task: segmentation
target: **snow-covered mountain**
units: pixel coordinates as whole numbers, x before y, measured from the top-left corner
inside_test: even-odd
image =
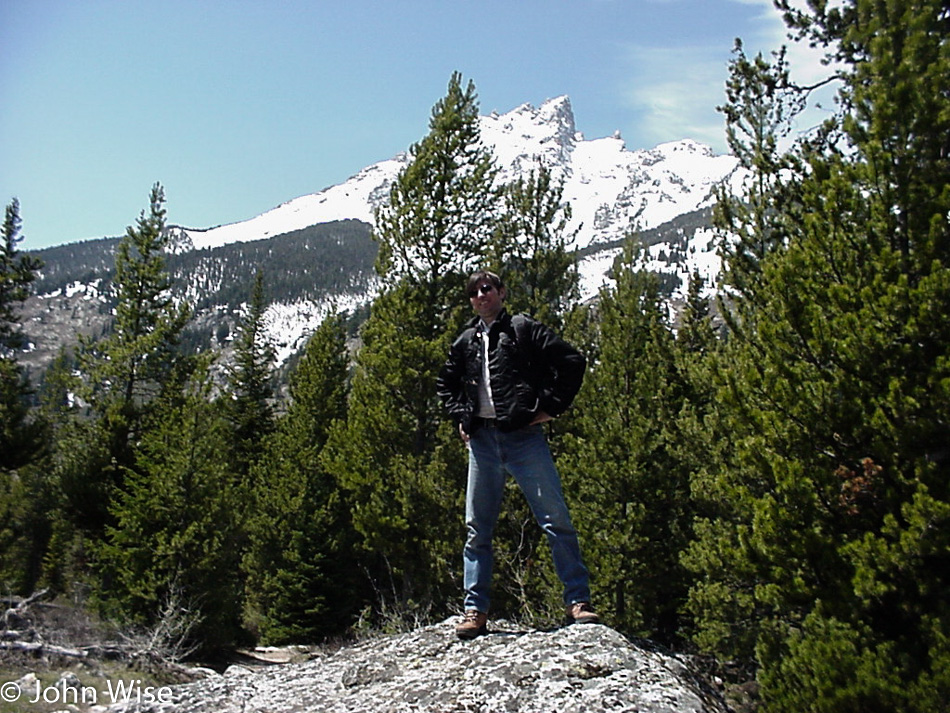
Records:
[[[737,161],[733,157],[714,154],[709,147],[688,139],[664,144],[648,150],[628,151],[620,135],[588,140],[576,130],[573,110],[567,95],[544,102],[539,108],[526,103],[506,113],[481,117],[481,140],[494,151],[504,182],[526,175],[541,161],[559,179],[564,178],[564,199],[571,204],[573,215],[570,230],[578,229],[577,248],[616,242],[634,229],[652,229],[681,215],[711,205],[713,188],[719,183],[738,181]],[[372,224],[375,209],[387,199],[391,183],[410,158],[402,154],[369,166],[341,184],[287,202],[252,219],[205,230],[181,229],[182,248],[209,248],[235,242],[265,239],[320,223],[354,218]],[[606,253],[596,253],[582,263],[585,297],[594,293],[599,286],[616,250]],[[708,252],[709,235],[697,235],[690,264],[680,266],[687,274],[694,266],[712,280],[718,272],[718,264]]]
[[[707,279],[707,289],[714,290],[720,269],[714,238],[707,222],[690,215],[713,204],[713,188],[723,183],[736,192],[743,177],[735,158],[715,154],[709,147],[688,139],[664,144],[648,150],[628,150],[619,135],[588,140],[577,131],[570,100],[563,95],[535,107],[526,103],[506,113],[480,117],[482,141],[493,150],[503,181],[509,182],[537,168],[539,160],[564,182],[563,198],[572,206],[571,232],[577,229],[576,247],[581,250],[582,298],[591,298],[606,281],[621,240],[634,231],[657,229],[648,245],[649,268],[676,277],[673,300],[684,296],[690,274],[697,270]],[[353,231],[354,220],[372,225],[375,209],[388,199],[391,184],[410,159],[405,153],[367,167],[341,184],[289,201],[251,219],[207,229],[173,227],[176,259],[194,255],[189,271],[175,276],[184,283],[181,295],[197,306],[196,321],[206,332],[221,331],[219,314],[240,309],[233,295],[223,296],[222,289],[242,278],[222,273],[222,260],[234,260],[235,249],[251,242],[273,239],[273,251],[286,250],[285,243],[303,240],[298,233],[325,226],[323,249],[334,240],[366,240],[366,229]],[[282,363],[291,356],[331,310],[357,307],[373,298],[372,255],[359,273],[350,276],[344,287],[318,294],[301,294],[272,301],[264,320]],[[90,305],[103,303],[96,283],[68,292],[60,288],[34,299],[62,298],[62,309],[78,309],[81,299]],[[57,343],[44,344],[43,332],[53,328],[51,301],[37,308],[35,338],[38,364],[48,361]],[[326,253],[311,265],[282,268],[281,287],[288,287],[294,282],[287,269],[308,272],[328,270]],[[371,246],[337,244],[366,252]],[[319,244],[306,248],[313,258]]]

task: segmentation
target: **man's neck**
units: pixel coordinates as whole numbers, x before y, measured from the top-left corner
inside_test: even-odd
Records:
[[[486,328],[490,328],[491,326],[503,312],[503,309],[492,315],[488,316],[482,316],[481,321],[485,326]]]

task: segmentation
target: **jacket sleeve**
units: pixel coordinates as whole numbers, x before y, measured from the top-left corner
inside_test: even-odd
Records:
[[[455,421],[467,426],[470,420],[471,408],[467,401],[464,382],[465,366],[462,350],[459,339],[450,346],[448,357],[440,371],[436,381],[436,387],[437,393],[444,407],[448,413]]]
[[[542,367],[543,375],[539,390],[539,408],[554,417],[561,415],[570,406],[581,387],[586,369],[586,358],[574,347],[559,337],[548,326],[534,321],[531,326],[533,356]]]

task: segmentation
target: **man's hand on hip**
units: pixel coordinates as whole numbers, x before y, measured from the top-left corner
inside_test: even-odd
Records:
[[[549,421],[553,420],[553,417],[546,412],[542,410],[537,412],[529,425],[535,425]]]

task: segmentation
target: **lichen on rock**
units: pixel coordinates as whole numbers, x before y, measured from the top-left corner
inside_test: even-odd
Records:
[[[280,665],[236,675],[217,676],[173,688],[172,703],[126,705],[109,710],[145,713],[227,713],[240,711],[372,713],[441,712],[598,713],[602,711],[637,711],[641,713],[725,713],[726,705],[703,686],[682,659],[631,641],[604,625],[578,625],[547,631],[523,629],[506,622],[491,622],[489,634],[468,642],[455,639],[452,620],[401,635],[373,638],[302,663]]]

